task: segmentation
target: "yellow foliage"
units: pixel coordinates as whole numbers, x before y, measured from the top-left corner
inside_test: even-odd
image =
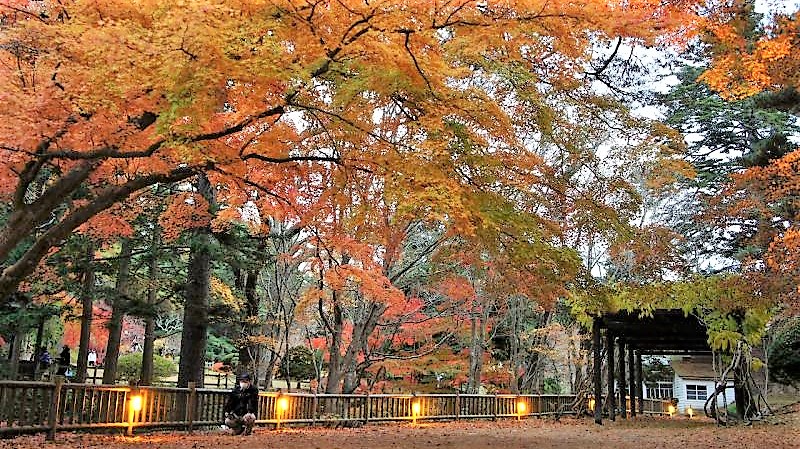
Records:
[[[244,302],[241,298],[237,297],[230,287],[219,279],[212,276],[210,281],[210,285],[212,301],[221,304],[230,309],[231,314],[236,314],[241,313]]]

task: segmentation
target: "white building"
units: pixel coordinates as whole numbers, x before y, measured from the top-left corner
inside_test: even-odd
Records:
[[[716,384],[715,380],[716,376],[713,369],[711,356],[691,356],[672,359],[671,365],[675,372],[673,384],[673,396],[678,399],[677,409],[680,414],[684,414],[687,406],[691,406],[697,414],[702,414],[707,398],[713,393]],[[729,380],[727,386],[724,399],[721,393],[717,398],[717,406],[721,408],[735,403],[733,381]]]

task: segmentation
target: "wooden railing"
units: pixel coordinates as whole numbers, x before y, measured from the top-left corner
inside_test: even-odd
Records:
[[[63,383],[62,378],[57,378],[55,383],[37,382],[0,381],[0,434],[46,432],[51,440],[59,430],[125,427],[130,435],[138,427],[176,427],[189,428],[221,424],[228,391],[213,389],[150,387],[132,387]],[[441,419],[476,419],[571,414],[575,397],[570,395],[479,395],[461,394],[393,395],[385,394],[341,395],[294,393],[286,394],[260,393],[257,420],[259,424],[317,423],[343,421],[399,421]],[[667,403],[656,400],[644,400],[644,413],[665,414]]]
[[[641,404],[643,409],[638,411],[643,414],[652,414],[663,415],[668,414],[668,407],[673,403],[669,400],[661,399],[643,399]]]

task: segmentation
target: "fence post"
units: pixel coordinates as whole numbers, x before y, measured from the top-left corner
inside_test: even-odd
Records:
[[[498,394],[495,390],[493,398],[493,421],[496,421],[498,417],[498,405],[499,407],[498,400]]]
[[[58,421],[58,416],[60,409],[61,393],[64,382],[64,376],[55,376],[54,390],[53,391],[52,398],[48,412],[48,432],[46,436],[46,441],[54,441],[56,433]]]
[[[365,409],[365,415],[364,422],[366,425],[369,421],[369,419],[371,411],[370,399],[369,395],[369,391],[366,391],[365,402],[366,400]]]
[[[187,412],[186,416],[188,423],[188,433],[191,434],[193,433],[193,424],[195,408],[196,400],[196,382],[188,382],[188,386],[189,392],[187,399]]]
[[[456,390],[455,397],[455,419],[457,422],[460,418],[461,405],[460,402],[460,390]]]

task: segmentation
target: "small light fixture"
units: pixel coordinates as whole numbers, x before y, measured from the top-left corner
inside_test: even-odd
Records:
[[[693,418],[694,412],[694,411],[691,406],[688,406],[686,410],[686,412],[690,419]]]
[[[284,396],[278,396],[276,402],[275,412],[276,418],[276,430],[280,429],[281,422],[281,418],[288,410],[289,406],[289,402],[288,397]]]
[[[133,436],[133,429],[135,422],[135,418],[138,412],[142,411],[143,405],[143,397],[138,394],[133,394],[128,397],[128,424],[126,434],[128,436]]]
[[[517,416],[518,420],[521,420],[521,416],[526,413],[527,408],[527,404],[523,401],[521,400],[517,402]]]
[[[667,411],[670,417],[672,417],[675,413],[675,406],[671,404],[670,404],[667,409]]]
[[[132,411],[137,412],[141,411],[143,406],[143,399],[141,395],[135,395],[130,397],[130,407]]]
[[[283,396],[279,398],[277,402],[278,408],[281,413],[285,413],[289,408],[289,401],[287,397]]]
[[[415,401],[413,402],[412,403],[412,425],[416,425],[417,417],[420,415],[421,411],[421,405],[420,401]]]
[[[591,412],[594,412],[596,402],[594,398],[590,398],[588,402],[588,407]]]

